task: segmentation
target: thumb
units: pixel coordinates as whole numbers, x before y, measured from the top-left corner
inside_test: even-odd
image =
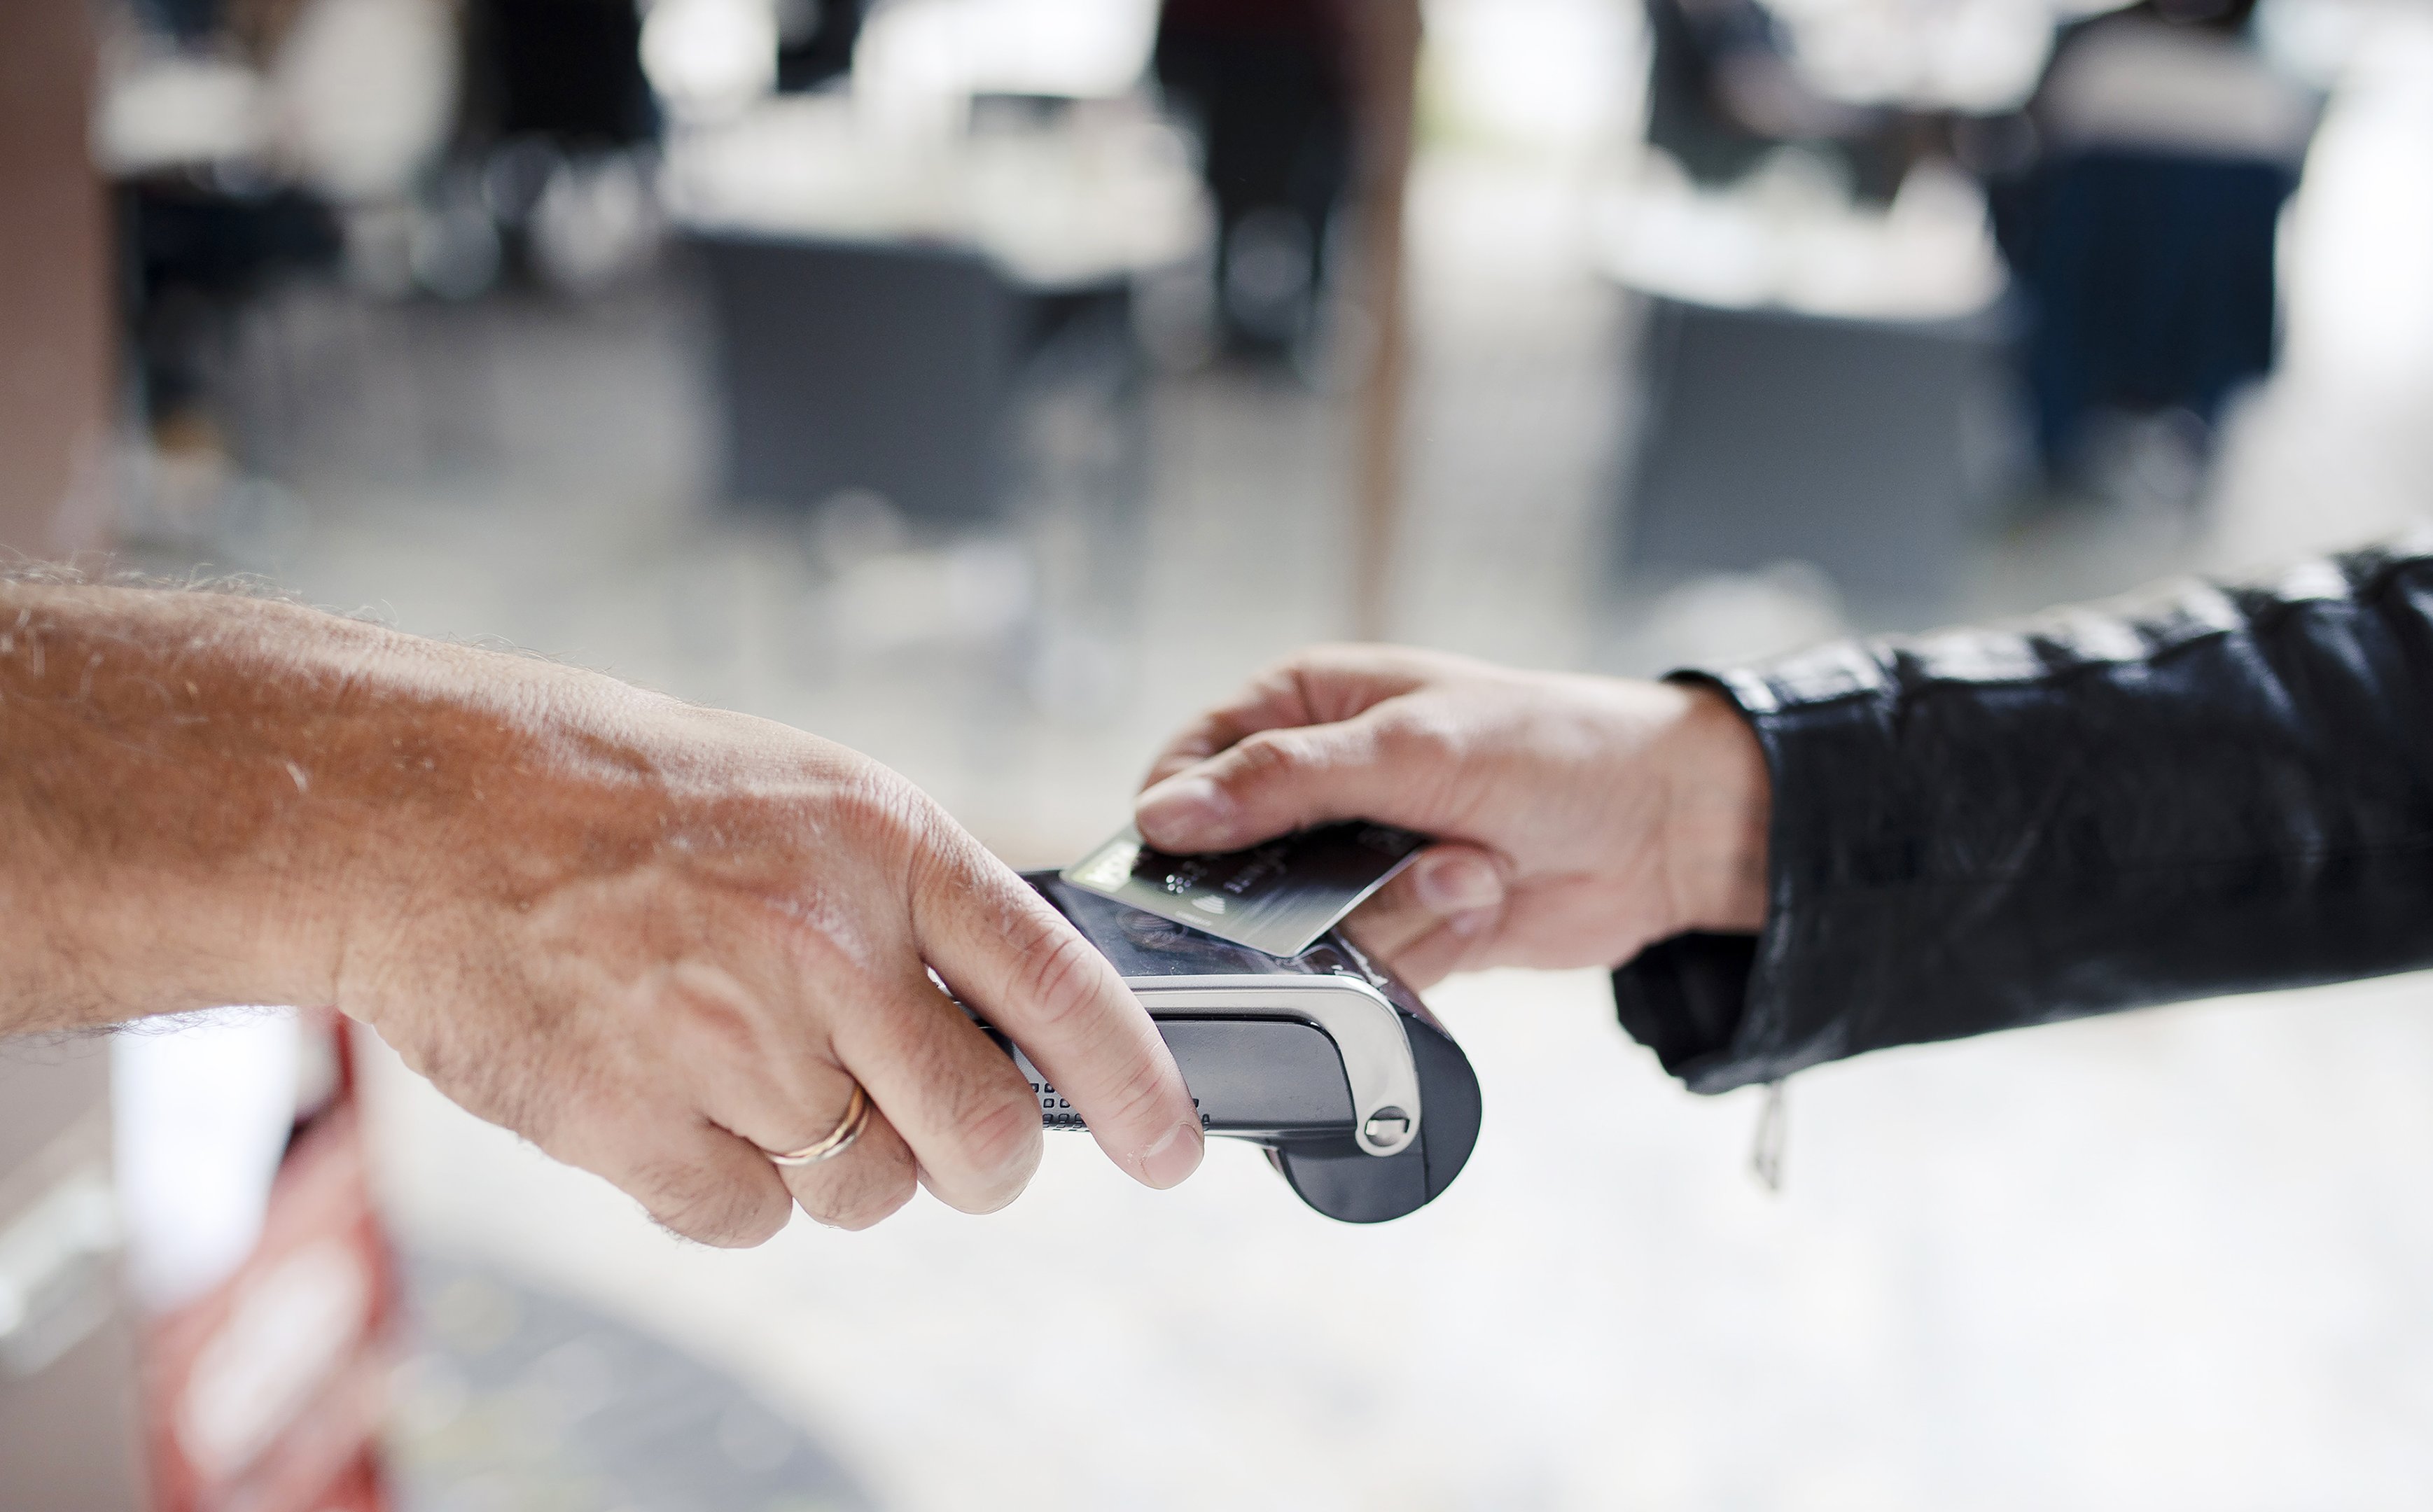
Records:
[[[1357,818],[1427,830],[1434,817],[1430,796],[1445,787],[1440,749],[1432,761],[1410,742],[1392,739],[1387,721],[1374,709],[1341,722],[1264,730],[1148,788],[1136,799],[1135,819],[1145,840],[1159,849],[1186,854],[1240,849],[1313,824]]]
[[[1457,841],[1430,844],[1412,863],[1358,908],[1346,922],[1355,943],[1414,986],[1422,985],[1404,969],[1420,946],[1443,944],[1458,951],[1487,943],[1503,916],[1509,894],[1506,863],[1489,848]],[[1438,965],[1438,976],[1450,966]]]

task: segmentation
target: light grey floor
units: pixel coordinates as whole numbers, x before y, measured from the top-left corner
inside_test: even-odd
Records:
[[[393,1380],[385,1471],[400,1512],[513,1512],[599,1507],[627,1512],[863,1512],[871,1504],[818,1446],[732,1381],[669,1345],[547,1291],[461,1262],[417,1256],[405,1266],[409,1346]]]
[[[1756,1104],[1683,1095],[1617,1032],[1596,977],[1499,974],[1447,984],[1434,999],[1480,1068],[1489,1108],[1476,1161],[1444,1201],[1400,1225],[1356,1232],[1309,1216],[1249,1151],[1221,1148],[1181,1192],[1134,1191],[1080,1142],[1057,1142],[1032,1195],[1002,1216],[968,1220],[926,1201],[869,1235],[796,1227],[758,1252],[718,1254],[671,1242],[610,1190],[460,1114],[385,1061],[373,1079],[387,1199],[409,1239],[566,1292],[681,1341],[790,1411],[887,1507],[1095,1508],[2370,1508],[2412,1503],[2433,1483],[2433,1021],[2421,979],[2145,1013],[1826,1067],[1793,1086],[1787,1191],[1770,1198],[1744,1172]],[[324,603],[368,606],[411,629],[519,644],[819,730],[895,764],[1012,859],[1061,862],[1121,820],[1130,783],[1169,723],[1288,646],[1344,632],[1343,413],[1292,386],[1222,372],[1164,382],[1154,397],[1155,481],[1130,627],[1104,645],[1039,634],[1076,611],[1068,578],[1026,584],[1016,552],[892,551],[706,510],[707,429],[685,301],[642,291],[580,312],[537,305],[396,313],[302,298],[255,356],[290,487],[212,518],[216,552]],[[1558,177],[1441,156],[1425,164],[1417,207],[1421,372],[1397,622],[1409,639],[1539,664],[1638,667],[1821,633],[1832,613],[1795,582],[1720,584],[1611,628],[1594,589],[1628,312],[1582,269],[1575,198]],[[2387,527],[2433,501],[2433,324],[2400,331],[2346,294],[2378,277],[2404,295],[2433,263],[2433,208],[2411,181],[2346,167],[2433,137],[2404,88],[2346,107],[2296,215],[2289,368],[2243,410],[2207,512],[2068,516],[1987,543],[1964,595],[1983,613],[2123,587],[2163,569],[2268,557]]]

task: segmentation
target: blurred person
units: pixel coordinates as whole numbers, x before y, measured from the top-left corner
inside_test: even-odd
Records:
[[[227,1004],[331,1004],[370,1028],[456,1102],[625,1189],[669,1229],[711,1245],[755,1245],[783,1228],[794,1202],[826,1224],[861,1228],[898,1209],[919,1181],[951,1207],[990,1212],[1018,1195],[1040,1158],[1041,1118],[1033,1090],[939,983],[1022,1044],[1134,1179],[1169,1187],[1197,1167],[1202,1136],[1189,1096],[1152,1026],[1109,965],[1040,898],[910,784],[862,756],[779,724],[683,704],[587,671],[428,640],[295,605],[223,594],[20,579],[0,581],[0,1035],[78,1029]]]
[[[111,186],[118,246],[117,300],[132,381],[128,393],[162,457],[203,463],[202,477],[214,478],[259,443],[229,382],[246,366],[251,326],[278,289],[363,266],[359,212],[410,196],[440,144],[453,93],[454,8],[445,0],[212,0],[164,21],[157,5],[133,8],[146,29],[125,34],[102,53],[90,146]],[[155,470],[150,524],[167,524],[199,501],[175,501]]]
[[[1240,356],[1297,357],[1314,333],[1327,273],[1327,250],[1336,212],[1351,185],[1355,93],[1353,25],[1344,0],[1163,0],[1153,53],[1154,72],[1167,100],[1190,121],[1202,145],[1202,171],[1217,212],[1216,276],[1219,322],[1228,348]]]
[[[803,93],[836,84],[847,77],[870,0],[779,0],[775,7],[778,42],[774,83],[778,93]]]
[[[2152,441],[2176,450],[2190,484],[2210,455],[2212,435],[2230,394],[2271,370],[2277,345],[2275,247],[2280,211],[2294,189],[2321,104],[2313,93],[2278,72],[2251,37],[2254,0],[2145,0],[2064,28],[2023,117],[2027,161],[1995,177],[1989,198],[1999,242],[2028,299],[2030,319],[2022,357],[2048,476],[2103,488],[2105,421],[2113,416],[2154,420]]]
[[[230,445],[213,393],[215,378],[237,345],[241,312],[284,278],[334,268],[343,249],[341,229],[326,202],[294,186],[253,188],[231,194],[196,172],[168,169],[131,177],[117,186],[123,320],[128,331],[136,398],[158,446],[168,451],[220,452]]]
[[[1611,967],[1622,1023],[1695,1091],[1717,1093],[1864,1051],[2176,1000],[2433,967],[2433,536],[2295,567],[2267,585],[2181,586],[2135,603],[2060,609],[2016,626],[1829,645],[1760,669],[1682,673],[1663,682],[1519,671],[1451,655],[1381,647],[1319,648],[1292,657],[1180,734],[1158,757],[1136,805],[1143,836],[1172,852],[1229,851],[1314,823],[1356,817],[1413,826],[1438,841],[1349,922],[1351,933],[1417,986],[1480,966]]]
[[[1761,0],[1644,0],[1650,59],[1645,142],[1670,156],[1697,183],[1717,189],[1737,183],[1786,145],[1800,144],[1846,171],[1856,196],[1880,204],[1888,202],[1919,152],[1911,120],[1899,110],[1855,106],[1826,97],[1799,74],[1787,28]]]
[[[463,24],[465,97],[460,127],[466,148],[481,148],[503,140],[535,139],[563,152],[632,147],[656,140],[658,113],[640,60],[641,13],[634,0],[468,0]]]

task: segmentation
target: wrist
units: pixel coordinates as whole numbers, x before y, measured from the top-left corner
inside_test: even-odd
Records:
[[[1771,782],[1763,750],[1746,718],[1725,695],[1709,686],[1682,686],[1687,704],[1666,737],[1663,851],[1668,890],[1673,901],[1675,931],[1756,932],[1766,918]]]

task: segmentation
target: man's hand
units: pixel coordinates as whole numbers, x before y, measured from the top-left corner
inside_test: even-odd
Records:
[[[1023,1078],[932,980],[930,971],[1028,1051],[1131,1175],[1165,1187],[1196,1168],[1202,1139],[1188,1094],[1153,1028],[1109,965],[1052,909],[907,782],[855,753],[768,722],[696,708],[587,671],[427,641],[287,605],[213,595],[0,584],[0,1033],[101,1023],[233,1002],[331,1003],[370,1026],[457,1102],[626,1189],[670,1228],[710,1244],[753,1245],[784,1226],[793,1201],[831,1225],[865,1227],[902,1205],[918,1178],[956,1208],[988,1212],[1019,1194],[1041,1154],[1039,1106]],[[762,1153],[804,1147],[836,1129],[858,1079],[876,1107],[864,1134],[836,1160],[780,1171]]]
[[[1385,647],[1321,647],[1294,655],[1179,735],[1157,759],[1137,803],[1137,824],[1150,844],[1180,853],[1232,850],[1318,823],[1358,818],[1407,825],[1440,841],[1350,919],[1352,936],[1421,987],[1454,971],[1500,964],[1555,967],[1618,964],[1652,943],[1688,929],[1754,930],[1763,923],[1768,775],[1753,733],[1721,696],[1705,689],[1627,680],[1514,671],[1467,658]]]

